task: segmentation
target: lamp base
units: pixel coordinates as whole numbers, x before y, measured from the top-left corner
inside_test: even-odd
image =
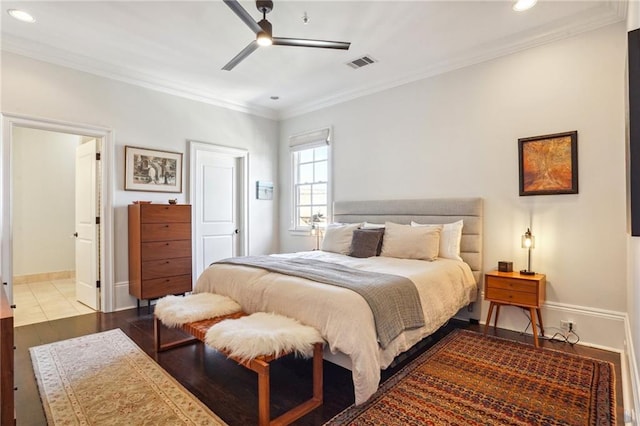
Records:
[[[521,270],[520,273],[522,275],[535,275],[535,272],[533,271],[525,270]]]

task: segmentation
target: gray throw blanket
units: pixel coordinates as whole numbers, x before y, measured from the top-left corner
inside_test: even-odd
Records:
[[[417,328],[424,326],[424,317],[418,292],[413,282],[407,278],[395,275],[364,271],[337,264],[311,259],[287,258],[268,256],[247,256],[226,259],[215,262],[256,267],[273,272],[300,277],[322,283],[329,284],[353,290],[362,296],[368,303],[373,314],[379,343],[383,349],[394,339],[405,330]]]

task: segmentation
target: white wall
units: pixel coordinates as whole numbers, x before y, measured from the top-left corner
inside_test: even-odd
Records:
[[[75,271],[74,241],[72,237],[75,227],[75,151],[80,142],[80,136],[17,127],[13,133],[14,147],[12,154],[13,166],[13,276],[63,271]]]
[[[569,315],[575,320],[583,341],[622,349],[624,337],[623,321],[626,310],[626,226],[624,104],[625,24],[617,24],[603,29],[368,96],[284,121],[280,133],[280,185],[283,189],[280,204],[281,250],[286,251],[312,248],[311,238],[291,236],[288,231],[291,196],[284,189],[290,186],[289,157],[286,138],[292,134],[329,125],[333,126],[334,200],[477,196],[485,199],[484,270],[495,269],[499,260],[514,260],[514,269],[526,267],[526,251],[520,248],[520,236],[530,224],[538,243],[532,255],[532,269],[547,274],[547,306],[543,311],[548,333]],[[520,197],[518,189],[518,138],[562,132],[578,130],[579,194]],[[506,308],[499,326],[523,330],[527,322],[520,310]],[[484,320],[487,308],[485,304],[479,317]]]
[[[116,295],[115,306],[119,308],[130,306],[135,302],[128,295],[127,206],[131,201],[141,199],[164,203],[170,198],[178,198],[179,203],[187,202],[189,165],[187,140],[196,140],[249,150],[249,185],[251,190],[257,180],[277,181],[278,156],[277,136],[278,122],[162,93],[23,57],[18,55],[2,52],[2,112],[112,128],[115,134],[114,205],[114,251]],[[182,194],[157,193],[124,191],[124,145],[153,148],[184,153],[184,182]],[[258,201],[251,197],[249,208],[249,251],[253,254],[275,252],[278,246],[278,235],[276,231],[277,197],[272,201]]]

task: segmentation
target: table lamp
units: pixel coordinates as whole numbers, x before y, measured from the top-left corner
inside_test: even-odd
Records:
[[[521,270],[519,274],[528,275],[535,275],[535,271],[531,271],[531,249],[535,247],[535,237],[531,233],[530,229],[528,227],[527,230],[521,239],[521,244],[522,248],[526,248],[528,251],[528,266],[526,270]]]

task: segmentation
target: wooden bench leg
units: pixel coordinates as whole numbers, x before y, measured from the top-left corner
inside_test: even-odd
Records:
[[[270,422],[270,373],[269,364],[259,361],[260,367],[258,370],[258,384],[259,426],[269,426]]]
[[[298,419],[312,411],[323,404],[323,343],[317,343],[314,345],[313,368],[313,394],[312,398],[291,409],[277,418],[270,422],[270,426],[281,426],[288,425]]]
[[[171,349],[177,347],[182,346],[196,342],[199,340],[195,337],[188,337],[172,342],[164,344],[161,343],[161,330],[163,326],[160,320],[156,317],[154,317],[154,343],[155,349],[157,353]]]

